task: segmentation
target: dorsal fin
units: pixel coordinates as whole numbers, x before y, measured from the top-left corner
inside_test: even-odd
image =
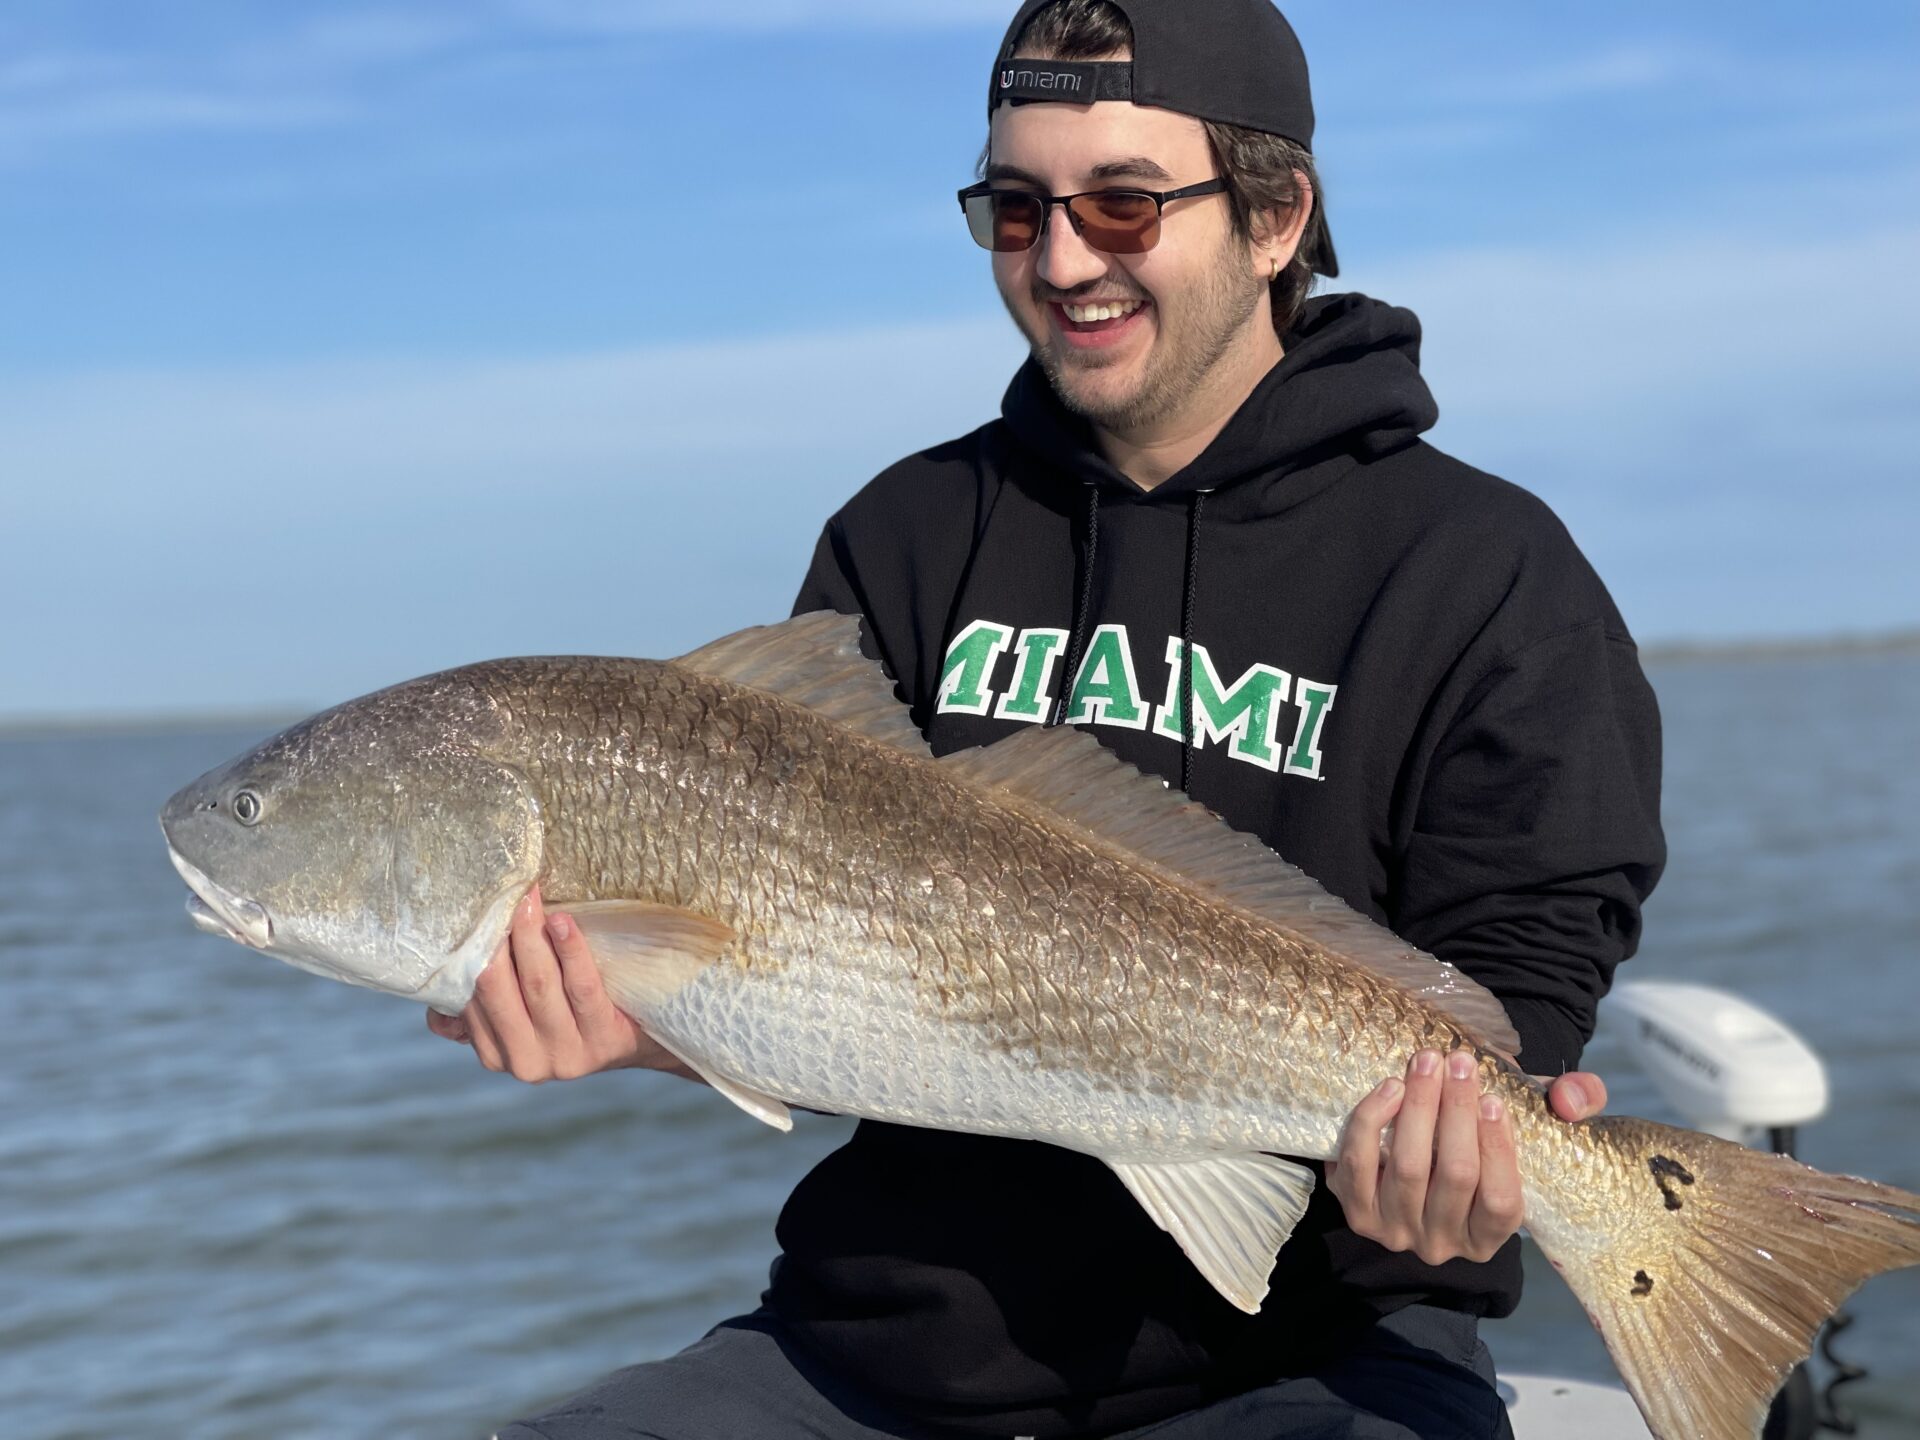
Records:
[[[1094,837],[1145,860],[1206,895],[1235,906],[1388,979],[1449,1014],[1480,1041],[1512,1056],[1520,1042],[1497,998],[1454,967],[1420,951],[1350,907],[1250,835],[1234,830],[1202,805],[1120,759],[1090,735],[1063,727],[1027,729],[990,746],[946,755],[940,763],[974,782],[1038,804],[1090,831]]]
[[[820,610],[775,624],[738,631],[683,655],[671,663],[710,678],[723,680],[776,695],[808,708],[871,739],[925,758],[931,752],[882,668],[860,651],[861,618]]]

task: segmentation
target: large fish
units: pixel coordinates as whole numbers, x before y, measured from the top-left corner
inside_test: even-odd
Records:
[[[1591,1315],[1657,1437],[1756,1437],[1771,1396],[1837,1305],[1870,1275],[1920,1260],[1920,1196],[1635,1118],[1562,1123],[1510,1056],[1518,1042],[1491,994],[1342,905],[1273,853],[1071,729],[1030,729],[986,749],[933,759],[879,669],[858,652],[858,621],[822,613],[728,637],[676,660],[516,659],[469,666],[398,685],[315,716],[184,788],[161,818],[198,924],[305,969],[458,1012],[532,884],[579,919],[615,1001],[730,1100],[768,1124],[789,1128],[789,1106],[1051,1142],[1100,1158],[1227,1300],[1250,1312],[1264,1300],[1275,1253],[1302,1211],[1355,1103],[1423,1047],[1475,1049],[1481,1081],[1512,1113],[1532,1235]]]

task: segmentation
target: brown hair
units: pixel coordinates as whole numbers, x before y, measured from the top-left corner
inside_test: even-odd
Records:
[[[1290,208],[1301,200],[1297,174],[1306,178],[1308,192],[1317,198],[1322,192],[1313,157],[1305,148],[1283,137],[1215,121],[1202,120],[1217,168],[1227,183],[1234,231],[1241,239],[1252,236],[1253,216],[1271,209]],[[1134,38],[1127,16],[1107,0],[1057,0],[1036,13],[1000,60],[1023,54],[1032,58],[1075,61],[1105,58],[1132,51]],[[1286,334],[1310,291],[1323,222],[1317,206],[1291,262],[1269,286],[1275,333]],[[984,174],[989,152],[984,148],[976,173]]]

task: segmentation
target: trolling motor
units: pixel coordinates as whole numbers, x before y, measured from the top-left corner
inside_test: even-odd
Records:
[[[1604,1029],[1626,1048],[1687,1125],[1723,1139],[1794,1156],[1797,1130],[1826,1113],[1830,1092],[1824,1065],[1808,1044],[1775,1017],[1737,995],[1699,985],[1663,982],[1625,982],[1614,986],[1602,1011]],[[1503,1383],[1518,1440],[1639,1440],[1648,1433],[1629,1397],[1619,1388],[1551,1377],[1509,1375]],[[1794,1370],[1775,1401],[1763,1431],[1763,1440],[1809,1440],[1820,1428],[1846,1435],[1856,1434],[1857,1420],[1836,1397],[1839,1390],[1867,1372],[1834,1356],[1832,1341],[1853,1322],[1844,1312],[1835,1314],[1821,1334],[1817,1349],[1834,1374],[1819,1393],[1805,1364]]]

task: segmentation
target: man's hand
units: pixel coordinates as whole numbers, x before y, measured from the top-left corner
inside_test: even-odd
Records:
[[[546,916],[537,887],[517,906],[507,939],[477,980],[472,1000],[457,1018],[427,1011],[427,1027],[441,1037],[472,1046],[483,1065],[530,1083],[575,1078],[613,1068],[649,1068],[699,1078],[610,1001],[585,938],[571,918],[562,913]]]
[[[1350,1228],[1393,1251],[1413,1251],[1424,1263],[1437,1264],[1456,1258],[1487,1261],[1524,1223],[1524,1203],[1510,1120],[1500,1099],[1482,1095],[1473,1055],[1465,1050],[1446,1057],[1428,1049],[1413,1058],[1405,1078],[1384,1081],[1357,1106],[1349,1119],[1336,1160],[1327,1163],[1328,1187],[1341,1199]],[[1600,1112],[1606,1104],[1605,1084],[1595,1074],[1575,1071],[1550,1082],[1549,1102],[1560,1119],[1578,1121]],[[1381,1131],[1390,1121],[1394,1127],[1390,1145],[1381,1144]]]

